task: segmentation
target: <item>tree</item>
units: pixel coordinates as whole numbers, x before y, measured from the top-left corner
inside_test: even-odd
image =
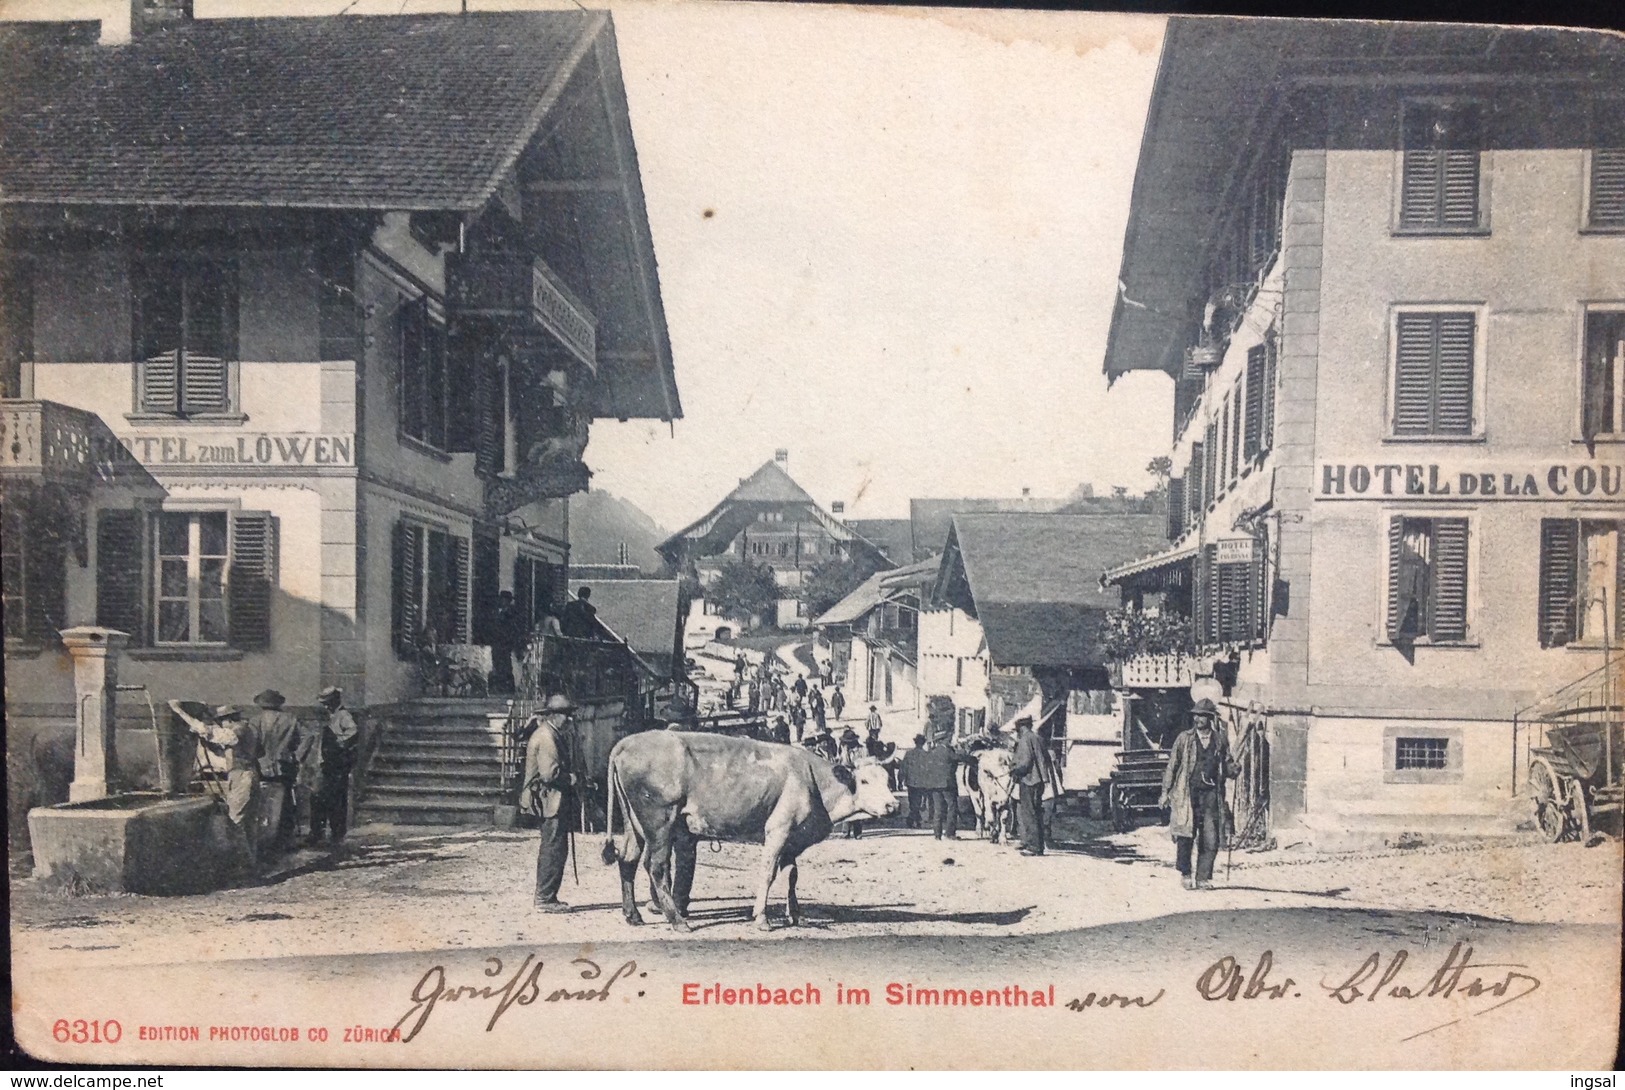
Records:
[[[840,557],[828,559],[811,568],[801,586],[800,597],[806,607],[806,613],[809,618],[818,617],[848,595],[879,569],[876,563],[869,559],[856,560]]]
[[[771,568],[742,559],[728,562],[720,567],[716,578],[706,589],[706,598],[715,604],[720,614],[735,620],[748,623],[756,617],[773,618],[775,604],[780,596],[778,587]]]

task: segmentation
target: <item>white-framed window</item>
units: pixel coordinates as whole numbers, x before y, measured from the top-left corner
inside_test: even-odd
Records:
[[[229,563],[230,518],[226,511],[201,512],[167,511],[155,515],[155,642],[158,647],[190,644],[226,646],[229,637],[226,594]]]
[[[1584,440],[1625,438],[1625,303],[1589,304],[1583,312],[1581,386],[1581,427]]]
[[[1468,643],[1472,636],[1472,576],[1474,570],[1472,520],[1464,516],[1394,514],[1387,517],[1388,557],[1386,568],[1385,632],[1388,643],[1406,645],[1419,643],[1454,644]]]
[[[1398,439],[1447,440],[1476,439],[1483,435],[1482,407],[1485,365],[1483,308],[1479,306],[1458,304],[1409,304],[1393,307],[1390,322],[1389,438]]]
[[[1477,101],[1457,99],[1412,99],[1402,103],[1399,162],[1395,217],[1395,232],[1411,234],[1479,233],[1488,230],[1486,173],[1483,168],[1487,108]]]

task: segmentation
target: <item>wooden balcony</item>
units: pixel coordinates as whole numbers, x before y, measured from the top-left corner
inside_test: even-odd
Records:
[[[107,461],[113,452],[99,449],[101,434],[106,430],[94,413],[49,401],[8,400],[0,400],[0,479],[32,481],[72,486],[87,487],[103,476],[97,463]]]
[[[455,312],[474,317],[509,321],[523,326],[543,329],[589,370],[596,372],[596,317],[540,259],[505,253],[462,254],[452,252],[445,255],[447,305]]]
[[[592,472],[578,459],[557,458],[538,464],[523,465],[515,474],[490,477],[485,481],[485,508],[488,518],[506,515],[530,503],[545,499],[563,498],[587,490]]]

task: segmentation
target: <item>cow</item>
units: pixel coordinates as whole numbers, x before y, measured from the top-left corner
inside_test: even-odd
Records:
[[[958,771],[961,790],[970,796],[972,807],[977,819],[978,835],[987,835],[993,843],[998,843],[1012,810],[1014,789],[1012,778],[1012,754],[1010,750],[996,746],[980,750],[974,754],[976,765],[976,785],[971,787],[968,765],[961,765]]]
[[[852,770],[833,765],[802,748],[706,733],[657,731],[622,738],[611,751],[608,770],[609,812],[603,860],[620,864],[623,914],[630,925],[644,924],[635,902],[634,883],[640,859],[648,870],[655,899],[673,930],[690,931],[686,916],[699,839],[763,844],[758,885],[752,916],[761,930],[769,930],[767,903],[772,883],[781,869],[787,872],[787,914],[792,927],[800,921],[796,897],[797,859],[805,849],[827,838],[835,823],[854,818],[891,816],[899,809],[883,768],[870,764]],[[624,820],[624,831],[616,838],[617,818]]]

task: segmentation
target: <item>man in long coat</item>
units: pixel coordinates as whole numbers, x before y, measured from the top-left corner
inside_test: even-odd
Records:
[[[260,769],[262,786],[260,829],[261,845],[279,852],[292,848],[296,827],[299,758],[303,740],[299,721],[284,709],[284,695],[272,688],[257,694],[253,701],[259,709],[250,724],[259,736],[261,747]]]
[[[1042,802],[1045,789],[1050,779],[1050,761],[1043,742],[1035,732],[1032,717],[1024,716],[1016,720],[1017,735],[1012,759],[1011,778],[1018,785],[1019,827],[1023,843],[1021,855],[1042,856],[1045,850],[1045,835]]]
[[[309,731],[302,744],[299,779],[302,789],[310,794],[310,844],[314,846],[329,837],[335,844],[343,839],[347,830],[349,781],[359,741],[359,732],[353,716],[343,705],[342,691],[336,687],[327,687],[317,696],[324,717],[320,727]]]
[[[536,870],[535,909],[541,912],[569,912],[569,907],[558,899],[568,853],[569,822],[572,816],[566,803],[577,778],[571,764],[573,748],[569,734],[569,717],[575,706],[562,693],[550,696],[528,740],[519,803],[520,811],[537,817],[540,833]]]
[[[1176,845],[1176,864],[1186,889],[1210,888],[1216,856],[1224,833],[1224,780],[1236,776],[1236,767],[1229,752],[1227,739],[1218,722],[1218,709],[1211,699],[1202,699],[1192,708],[1193,725],[1178,735],[1173,744],[1164,777],[1160,804],[1170,811],[1169,829]]]

